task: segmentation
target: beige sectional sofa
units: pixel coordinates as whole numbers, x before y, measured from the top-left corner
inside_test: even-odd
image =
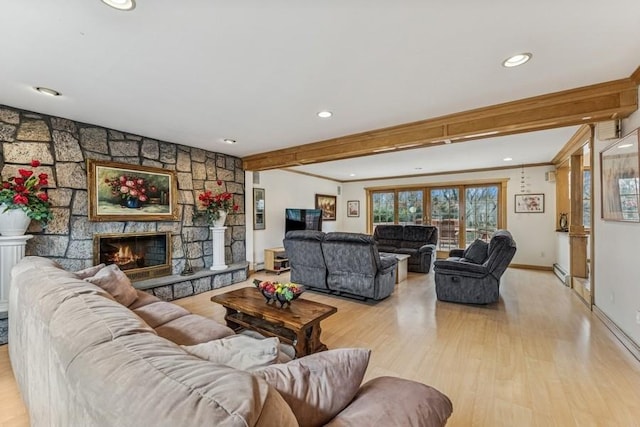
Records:
[[[234,332],[225,326],[138,291],[128,307],[116,301],[113,294],[62,269],[50,259],[26,256],[12,271],[9,317],[9,349],[12,367],[33,426],[280,426],[319,425],[342,426],[443,426],[453,410],[449,399],[437,390],[417,382],[383,376],[360,386],[369,356],[368,351],[355,349],[335,350],[271,365],[256,371],[245,371],[197,357],[180,346],[216,343],[233,338]],[[312,400],[305,402],[286,390],[287,375],[296,375],[296,387],[300,386],[301,378],[311,377],[304,394]],[[315,377],[323,369],[333,370],[332,374]],[[333,380],[342,381],[331,393]]]

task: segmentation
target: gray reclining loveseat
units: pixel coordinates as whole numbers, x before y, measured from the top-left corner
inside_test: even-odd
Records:
[[[436,246],[438,239],[438,230],[435,226],[412,225],[377,225],[373,235],[380,252],[384,252],[411,255],[408,261],[408,271],[423,273],[429,273],[432,263],[435,258],[436,250]]]
[[[493,235],[489,243],[476,239],[466,250],[455,249],[450,252],[450,257],[445,260],[436,260],[434,264],[436,295],[439,300],[462,303],[484,304],[497,302],[499,298],[499,290],[500,278],[507,268],[516,252],[516,244],[508,230],[498,230]]]

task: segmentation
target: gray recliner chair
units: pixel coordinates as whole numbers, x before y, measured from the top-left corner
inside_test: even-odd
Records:
[[[320,231],[306,230],[296,230],[287,232],[283,241],[284,248],[288,258],[291,271],[290,278],[291,282],[301,284],[308,288],[312,288],[318,290],[328,292],[327,281],[327,271],[321,245],[326,233]]]
[[[332,232],[326,234],[322,244],[322,248],[327,268],[327,285],[332,292],[345,293],[363,298],[378,300],[388,297],[394,291],[397,259],[393,257],[380,257],[374,238],[365,234]]]
[[[455,249],[450,252],[450,257],[445,260],[436,260],[434,264],[436,293],[438,300],[461,303],[486,304],[498,301],[500,279],[516,253],[516,244],[508,230],[499,230],[494,233],[489,243],[477,240],[464,250]]]

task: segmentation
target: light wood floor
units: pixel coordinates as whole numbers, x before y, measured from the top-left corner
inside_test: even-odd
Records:
[[[485,307],[436,302],[432,273],[427,276],[410,272],[408,280],[398,285],[392,296],[376,305],[309,292],[302,297],[336,306],[339,312],[323,322],[322,340],[331,348],[346,347],[366,347],[374,350],[365,380],[383,375],[401,376],[429,384],[448,394],[455,409],[447,426],[577,426],[640,426],[640,365],[573,293],[548,272],[509,269],[503,278],[500,303]],[[28,421],[10,370],[6,346],[0,346],[0,426],[27,426]],[[183,299],[176,302],[194,312],[223,321],[223,309],[209,301],[211,295],[231,289],[231,287]],[[255,277],[288,280],[287,275],[259,274]]]

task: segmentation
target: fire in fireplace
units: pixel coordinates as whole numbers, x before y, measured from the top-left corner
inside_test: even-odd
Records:
[[[159,233],[141,233],[94,234],[94,263],[116,264],[132,280],[139,280],[172,274],[171,255],[171,232]]]

